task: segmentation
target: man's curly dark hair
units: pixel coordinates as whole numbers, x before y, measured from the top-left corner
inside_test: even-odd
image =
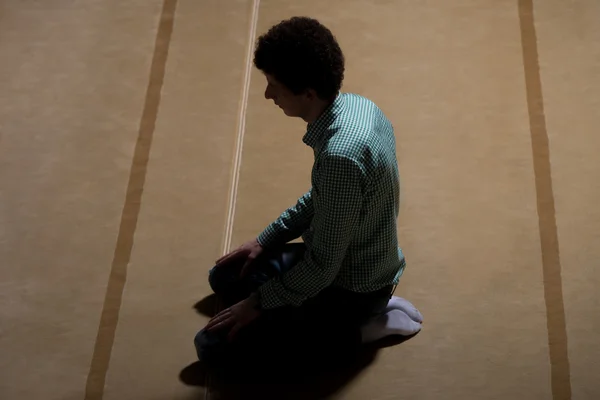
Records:
[[[309,89],[315,90],[320,99],[327,100],[334,98],[341,88],[344,75],[344,56],[336,39],[330,30],[315,19],[306,17],[295,17],[282,21],[273,27],[266,33],[258,38],[257,44],[254,54],[254,65],[264,73],[271,75],[297,95]]]

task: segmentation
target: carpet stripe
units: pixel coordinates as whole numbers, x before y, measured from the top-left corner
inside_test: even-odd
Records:
[[[85,400],[99,400],[103,398],[107,372],[109,367],[122,300],[123,292],[127,277],[127,269],[131,256],[136,228],[140,209],[150,152],[161,96],[167,58],[174,22],[174,16],[177,0],[164,0],[159,23],[143,111],[134,152],[118,236],[110,273],[91,364],[86,383]]]
[[[562,288],[561,267],[552,182],[548,135],[547,133],[538,55],[537,38],[534,21],[533,0],[519,0],[519,11],[527,100],[530,124],[537,202],[542,257],[544,290],[547,318],[547,325],[551,370],[551,385],[554,400],[571,400],[570,369],[565,315]]]

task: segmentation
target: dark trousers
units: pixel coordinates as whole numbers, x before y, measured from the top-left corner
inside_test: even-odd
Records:
[[[385,287],[375,292],[367,293],[357,293],[333,286],[329,286],[320,292],[317,296],[306,301],[299,307],[286,306],[264,311],[255,321],[240,330],[231,342],[226,339],[227,332],[210,333],[202,330],[197,334],[194,341],[199,359],[210,366],[221,367],[229,370],[239,368],[243,370],[249,368],[256,368],[258,362],[278,368],[285,361],[291,360],[295,363],[309,362],[314,365],[315,358],[328,359],[342,356],[358,349],[361,343],[360,326],[370,318],[382,312],[391,296],[393,287]],[[266,250],[254,261],[252,273],[243,279],[238,278],[243,262],[215,267],[210,271],[209,280],[211,287],[226,307],[234,304],[246,298],[268,280],[294,267],[303,257],[305,246],[301,243],[292,243],[277,248]]]

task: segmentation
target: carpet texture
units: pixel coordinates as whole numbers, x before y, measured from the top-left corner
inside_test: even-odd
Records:
[[[413,2],[341,0],[214,0],[74,1],[28,2],[9,0],[0,5],[0,309],[0,398],[4,400],[238,399],[515,399],[590,400],[600,398],[596,367],[600,359],[600,313],[600,209],[600,113],[600,3],[590,0]],[[422,332],[405,341],[378,344],[327,372],[315,366],[294,381],[227,381],[205,372],[196,364],[192,339],[215,309],[206,274],[219,255],[256,235],[309,187],[313,153],[301,141],[306,124],[288,118],[264,96],[265,78],[249,65],[253,40],[272,25],[295,14],[316,17],[333,30],[346,56],[347,68],[343,90],[368,96],[382,108],[396,128],[402,197],[399,234],[408,265],[396,294],[413,302],[426,318]]]

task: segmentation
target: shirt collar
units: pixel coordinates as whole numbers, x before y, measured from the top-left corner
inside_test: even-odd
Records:
[[[342,94],[338,94],[332,104],[326,108],[324,112],[314,122],[307,125],[307,131],[302,140],[307,145],[314,148],[327,130],[342,111],[344,103]]]

